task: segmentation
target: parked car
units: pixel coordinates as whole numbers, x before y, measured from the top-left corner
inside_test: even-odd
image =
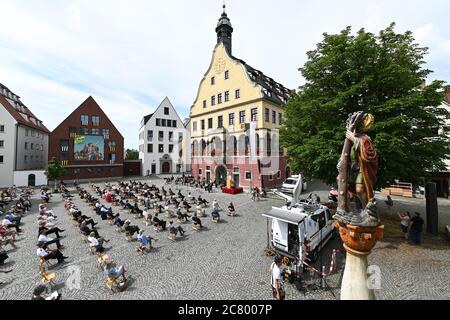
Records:
[[[302,187],[300,193],[305,192],[307,189],[307,184],[306,180],[301,176],[303,175],[294,175],[285,180],[282,185],[281,192],[283,193],[292,195],[295,188],[298,180],[300,179],[301,181],[301,185]]]

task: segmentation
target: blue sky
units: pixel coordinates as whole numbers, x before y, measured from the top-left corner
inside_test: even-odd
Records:
[[[209,65],[216,38],[214,30],[221,12],[222,0],[168,0],[164,1],[146,0],[111,1],[63,0],[0,0],[0,10],[3,14],[0,20],[0,81],[21,97],[23,102],[52,130],[91,94],[124,135],[126,147],[137,148],[139,124],[143,116],[152,112],[167,95],[183,118],[189,116],[189,110],[195,98],[199,82]],[[306,62],[306,53],[321,41],[322,33],[336,33],[350,25],[355,31],[363,27],[372,32],[376,32],[395,21],[398,31],[412,30],[418,43],[430,48],[426,66],[435,71],[428,80],[439,79],[450,82],[450,29],[447,25],[450,0],[409,1],[358,0],[324,1],[290,0],[227,0],[227,11],[235,30],[233,36],[233,54],[293,90],[303,83],[298,69]]]

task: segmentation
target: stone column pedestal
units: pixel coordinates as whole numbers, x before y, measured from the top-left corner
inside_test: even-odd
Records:
[[[341,300],[375,300],[375,295],[373,290],[368,287],[368,257],[379,239],[383,238],[384,230],[384,226],[372,227],[362,227],[347,225],[338,220],[337,225],[347,253],[346,263],[341,288]]]

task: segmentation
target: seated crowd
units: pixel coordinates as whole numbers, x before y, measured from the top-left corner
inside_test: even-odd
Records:
[[[156,232],[168,232],[167,238],[172,241],[176,240],[178,236],[184,237],[186,231],[181,227],[185,223],[191,222],[194,230],[198,231],[204,228],[201,218],[207,217],[205,209],[209,205],[208,201],[200,196],[196,198],[189,191],[185,196],[179,189],[176,193],[166,185],[159,187],[144,182],[134,181],[124,182],[120,181],[116,184],[106,183],[104,188],[92,184],[90,193],[75,182],[76,190],[80,199],[86,202],[93,212],[103,221],[107,222],[119,232],[125,233],[125,239],[129,241],[137,241],[140,245],[135,249],[140,253],[145,253],[151,251],[153,247],[153,242],[159,240],[149,235],[139,225],[132,223],[132,218],[141,220],[145,226],[152,226]],[[87,212],[83,212],[76,203],[65,183],[61,181],[59,191],[68,215],[79,232],[82,240],[86,242],[89,252],[98,256],[97,265],[108,275],[107,287],[111,289],[115,285],[120,287],[126,279],[124,266],[117,266],[104,254],[105,250],[104,244],[111,242],[99,233],[98,222]],[[39,192],[40,201],[37,216],[38,232],[36,244],[36,254],[39,259],[41,271],[52,265],[52,260],[56,260],[58,265],[63,263],[69,258],[63,254],[65,249],[62,238],[65,230],[58,226],[58,215],[48,207],[53,196],[47,187],[42,187]],[[0,231],[0,272],[12,272],[1,267],[9,257],[6,248],[9,244],[12,249],[16,248],[15,241],[22,232],[21,225],[23,216],[29,213],[32,207],[30,198],[33,192],[31,188],[20,190],[14,186],[1,192],[0,207],[0,216],[2,220]],[[184,176],[178,179],[169,178],[167,182],[194,186],[211,192],[214,184]],[[215,198],[211,205],[213,210],[211,216],[214,222],[220,222],[220,207],[218,202]],[[231,202],[228,207],[228,216],[235,216],[236,212],[234,206]],[[41,299],[41,288],[36,288],[34,298]],[[176,226],[173,219],[176,219]]]

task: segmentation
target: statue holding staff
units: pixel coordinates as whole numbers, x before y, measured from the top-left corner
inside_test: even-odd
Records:
[[[371,138],[365,133],[370,129],[374,122],[374,116],[361,111],[354,114],[351,114],[347,122],[347,126],[346,139],[342,155],[338,165],[339,175],[338,179],[339,191],[339,208],[336,217],[346,223],[350,223],[354,225],[371,226],[379,224],[378,213],[373,188],[376,182],[378,170],[378,156]],[[349,205],[349,193],[354,201],[356,210],[350,212]]]

